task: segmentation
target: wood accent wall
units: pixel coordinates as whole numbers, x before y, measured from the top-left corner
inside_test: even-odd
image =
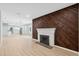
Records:
[[[68,7],[55,12],[42,16],[35,19],[33,19],[33,38],[36,39],[37,39],[37,33],[36,29],[39,28],[56,28],[55,41],[55,45],[56,45],[67,48],[73,50],[78,51],[78,7],[79,9],[78,4],[76,4]]]
[[[79,50],[79,3],[78,5],[78,52]]]

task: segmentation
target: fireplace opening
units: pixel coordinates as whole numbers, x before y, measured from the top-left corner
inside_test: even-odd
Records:
[[[44,44],[49,45],[49,36],[47,35],[40,35],[40,42]]]

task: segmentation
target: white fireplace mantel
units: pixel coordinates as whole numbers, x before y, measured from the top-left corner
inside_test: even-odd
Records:
[[[54,46],[55,33],[56,28],[37,28],[38,38],[38,42],[40,42],[40,35],[48,35],[49,37],[49,44],[50,46]]]

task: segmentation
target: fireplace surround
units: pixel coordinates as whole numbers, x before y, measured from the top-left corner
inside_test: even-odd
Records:
[[[37,28],[38,38],[38,40],[37,41],[41,43],[41,42],[45,44],[53,47],[54,45],[55,36],[55,32],[56,28]]]

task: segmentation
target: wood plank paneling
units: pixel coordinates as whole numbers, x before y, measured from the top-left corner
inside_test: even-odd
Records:
[[[39,28],[54,28],[55,27],[56,28],[55,41],[55,45],[56,45],[67,48],[73,50],[78,51],[78,4],[74,4],[76,5],[73,5],[69,7],[63,9],[49,14],[39,17],[33,20],[33,38],[37,39],[37,33],[36,29]]]

